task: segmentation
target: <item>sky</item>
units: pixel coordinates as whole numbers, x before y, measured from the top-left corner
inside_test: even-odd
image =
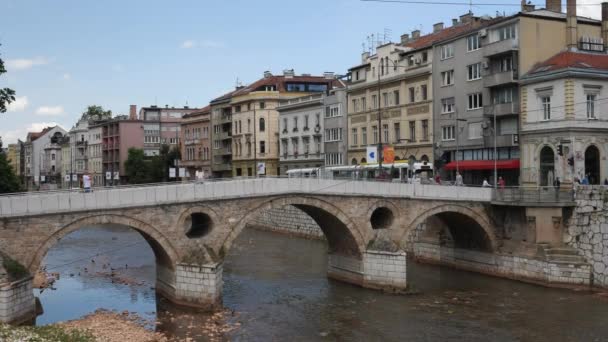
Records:
[[[17,99],[0,118],[0,135],[5,144],[25,139],[28,131],[38,131],[48,125],[58,124],[69,130],[89,105],[100,105],[116,114],[128,114],[130,104],[141,106],[158,105],[204,107],[212,99],[233,89],[237,81],[244,85],[254,82],[267,70],[280,75],[284,69],[294,69],[296,73],[322,74],[325,70],[344,75],[348,68],[360,63],[362,45],[369,35],[388,32],[392,41],[398,41],[401,34],[420,28],[423,34],[431,32],[433,23],[441,22],[447,23],[470,10],[468,6],[433,5],[347,0],[127,0],[84,1],[80,0],[0,0],[0,55],[8,72],[0,77],[0,88],[9,87],[16,91]],[[519,10],[518,6],[482,6],[472,5],[474,15],[494,15],[498,11],[510,14]],[[600,18],[600,6],[579,6],[579,15]],[[519,4],[517,0],[484,0],[477,3]],[[578,0],[578,3],[598,3],[602,0]]]

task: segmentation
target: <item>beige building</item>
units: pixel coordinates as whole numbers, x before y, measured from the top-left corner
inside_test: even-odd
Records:
[[[207,178],[211,177],[211,155],[210,132],[210,107],[205,107],[199,111],[190,113],[183,116],[181,127],[181,136],[180,140],[181,150],[181,160],[178,167],[184,167],[187,171],[187,175],[189,179],[202,178]]]
[[[104,177],[102,165],[102,126],[90,126],[88,131],[89,137],[88,151],[89,165],[89,174],[92,180],[92,186],[104,186]]]
[[[436,27],[436,32],[420,37],[420,31],[413,31],[411,38],[408,34],[402,35],[400,44],[390,43],[377,47],[375,54],[371,55],[367,52],[362,54],[362,64],[349,68],[350,78],[347,103],[348,111],[348,164],[368,163],[367,146],[378,146],[379,142],[384,146],[390,146],[394,148],[396,160],[433,161],[432,112],[432,43],[441,37],[439,33],[442,29]],[[381,121],[378,117],[381,112]]]
[[[15,144],[8,144],[7,158],[15,174],[15,175],[20,176],[21,174],[21,147],[23,143],[21,141],[17,141],[19,142]]]
[[[323,76],[312,76],[306,75],[296,76],[293,70],[285,70],[284,74],[280,76],[273,75],[269,72],[265,72],[263,78],[232,93],[230,102],[232,109],[232,168],[234,177],[247,176],[255,176],[257,167],[257,175],[280,175],[279,158],[279,114],[277,110],[280,101],[310,94],[326,92],[332,88],[335,81],[333,73],[327,73]]]

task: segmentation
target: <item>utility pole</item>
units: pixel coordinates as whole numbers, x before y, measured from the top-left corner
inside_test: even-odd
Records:
[[[456,157],[455,155],[456,161],[456,173],[458,176],[459,172],[459,126],[458,107],[457,109],[455,105],[456,125],[456,133],[455,131],[456,137]]]
[[[380,69],[377,70],[378,80],[378,87],[377,91],[378,103],[378,137],[379,137],[377,157],[378,159],[380,176],[383,174],[382,165],[383,158],[382,151],[383,153],[382,138],[382,122],[381,99],[381,80]],[[387,67],[388,69],[388,62]]]
[[[497,142],[496,121],[496,109],[494,104],[493,109],[493,121],[494,145],[494,187],[496,190],[498,181],[497,174]]]
[[[253,168],[254,172],[254,176],[256,179],[258,175],[257,164],[257,140],[256,129],[257,125],[256,116],[256,106],[254,101],[253,104],[253,131],[253,135],[254,145],[253,143],[254,151],[254,166]]]

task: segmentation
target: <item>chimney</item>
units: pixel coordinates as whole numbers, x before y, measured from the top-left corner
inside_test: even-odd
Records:
[[[368,52],[363,52],[361,58],[361,62],[362,64],[366,63],[370,55],[370,53]]]
[[[562,9],[561,0],[546,0],[546,6],[545,4],[546,9],[554,12],[561,13],[562,11]]]
[[[461,23],[466,24],[470,22],[472,20],[473,16],[472,12],[467,12],[469,13],[460,16],[460,21]]]
[[[137,105],[130,105],[129,118],[131,120],[137,120]]]
[[[535,5],[531,4],[530,1],[526,2],[526,0],[521,0],[521,12],[530,12],[535,10]],[[549,1],[551,0],[546,0]]]
[[[295,74],[294,69],[285,69],[283,72],[285,78],[293,78]]]
[[[334,72],[324,72],[324,78],[327,79],[334,79]]]
[[[577,49],[578,36],[577,31],[577,23],[576,4],[576,0],[567,0],[567,15],[566,20],[567,18],[566,27],[566,45],[568,50],[573,51]]]
[[[443,28],[443,22],[440,22],[433,25],[433,33],[435,33],[441,31]]]
[[[408,43],[410,39],[409,38],[409,34],[405,34],[401,35],[401,44],[404,45]]]
[[[412,39],[416,39],[420,37],[420,30],[416,30],[412,31],[411,36],[412,34]]]
[[[602,28],[601,33],[604,45],[605,51],[608,51],[608,2],[602,2],[601,6],[602,12],[601,22]]]
[[[272,77],[272,73],[269,71],[264,71],[263,76],[264,78],[268,78]]]
[[[452,21],[452,26],[454,26],[458,25],[458,20],[457,18],[453,18]]]

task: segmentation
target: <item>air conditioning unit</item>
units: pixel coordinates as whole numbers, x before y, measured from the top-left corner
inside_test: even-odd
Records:
[[[486,37],[487,35],[487,30],[485,29],[483,29],[479,31],[479,36],[482,37]]]
[[[514,145],[518,145],[519,140],[518,135],[519,134],[513,134],[512,137],[512,144]]]

